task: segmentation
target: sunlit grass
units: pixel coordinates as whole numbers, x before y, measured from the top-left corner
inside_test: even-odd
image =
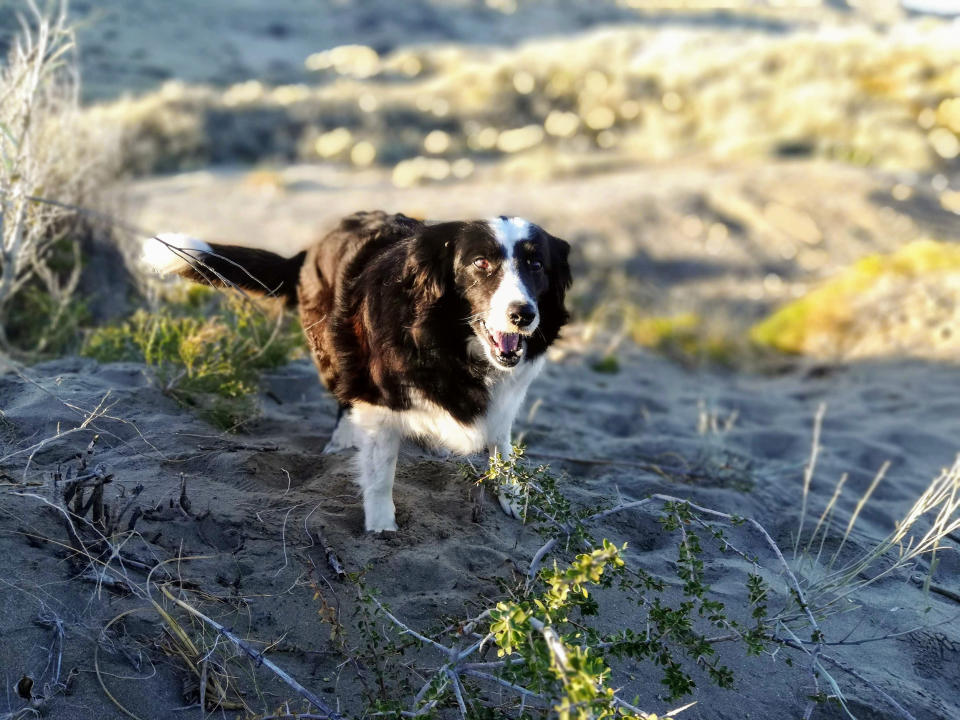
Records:
[[[891,254],[870,255],[829,279],[803,297],[787,304],[750,329],[750,339],[759,346],[771,348],[782,352],[799,354],[829,345],[832,338],[838,347],[863,312],[856,301],[887,279],[922,279],[960,271],[960,246],[928,240],[919,240]]]
[[[386,56],[359,44],[334,48],[310,56],[305,64],[317,82],[276,87],[252,80],[221,90],[173,82],[143,97],[116,101],[90,110],[91,123],[119,123],[125,130],[127,165],[135,173],[193,167],[212,161],[321,160],[363,167],[373,164],[394,170],[394,181],[403,186],[456,179],[468,174],[462,160],[510,164],[512,174],[545,177],[637,162],[654,162],[696,153],[723,160],[798,154],[891,168],[933,169],[960,156],[960,51],[947,30],[936,26],[905,24],[892,33],[835,27],[832,32],[799,31],[785,36],[751,38],[709,30],[617,28],[570,37],[531,41],[509,50],[457,46],[404,48]],[[228,114],[230,123],[208,122]]]
[[[140,309],[124,322],[99,328],[90,333],[81,353],[102,362],[144,362],[152,371],[160,388],[183,404],[197,408],[207,420],[224,429],[229,429],[255,415],[255,393],[261,372],[284,364],[302,352],[304,344],[299,328],[291,326],[277,310],[271,313],[243,298],[218,294],[206,288],[192,287],[182,303],[171,303],[155,313]]]

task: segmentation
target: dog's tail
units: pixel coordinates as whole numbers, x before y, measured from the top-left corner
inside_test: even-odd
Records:
[[[144,242],[142,260],[161,274],[175,274],[194,281],[216,287],[237,287],[255,294],[281,298],[290,306],[296,305],[299,276],[306,255],[304,251],[288,259],[265,250],[209,243],[181,234],[164,232]]]

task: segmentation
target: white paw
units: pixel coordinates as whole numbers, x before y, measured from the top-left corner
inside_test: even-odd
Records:
[[[523,519],[523,513],[525,504],[524,499],[519,489],[519,484],[512,482],[508,482],[501,485],[497,490],[498,499],[501,507],[504,513],[509,516],[518,519]]]
[[[382,526],[372,527],[369,521],[366,525],[366,531],[372,533],[381,533],[387,531],[397,531],[397,526],[394,520]]]
[[[325,446],[322,453],[326,455],[333,454],[349,449],[355,449],[357,445],[343,442],[334,435],[334,436]]]
[[[368,532],[380,533],[386,531],[396,531],[397,527],[395,519],[395,511],[392,499],[385,502],[365,503],[365,530]]]
[[[335,428],[331,438],[324,448],[323,454],[331,454],[350,449],[357,449],[359,445],[355,426],[346,417],[342,417]]]

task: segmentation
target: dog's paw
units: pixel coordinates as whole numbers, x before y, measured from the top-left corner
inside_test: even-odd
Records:
[[[387,531],[396,531],[397,527],[395,517],[395,510],[392,502],[385,502],[365,507],[365,531],[373,533],[381,533]]]
[[[323,454],[334,454],[346,450],[359,448],[359,440],[357,436],[356,428],[347,419],[343,418],[338,422],[331,437],[323,450]]]
[[[374,527],[369,523],[367,523],[366,531],[369,533],[379,534],[385,532],[394,532],[398,529],[395,520],[382,526]]]
[[[363,433],[350,418],[350,415],[343,415],[337,421],[337,425],[333,429],[333,435],[330,436],[330,440],[323,449],[323,455],[330,455],[347,450],[360,450],[360,443],[363,439]]]
[[[497,494],[500,505],[504,513],[511,517],[522,520],[525,506],[524,498],[519,490],[519,485],[516,483],[503,483],[497,490]]]

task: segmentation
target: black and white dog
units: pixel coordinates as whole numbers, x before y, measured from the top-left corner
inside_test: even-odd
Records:
[[[341,404],[342,413],[327,450],[359,447],[359,483],[363,492],[366,531],[396,530],[392,492],[399,445],[404,437],[459,454],[511,452],[511,427],[530,384],[544,365],[545,353],[569,317],[563,301],[572,280],[568,262],[569,244],[522,219],[502,217],[487,221],[426,223],[401,215],[364,211],[343,219],[338,227],[308,250],[288,259],[265,251],[210,244],[180,235],[162,235],[147,242],[143,258],[155,268],[214,285],[234,284],[256,292],[274,294],[299,307],[303,327],[322,381]],[[517,517],[520,507],[509,485],[498,492],[504,512]]]

